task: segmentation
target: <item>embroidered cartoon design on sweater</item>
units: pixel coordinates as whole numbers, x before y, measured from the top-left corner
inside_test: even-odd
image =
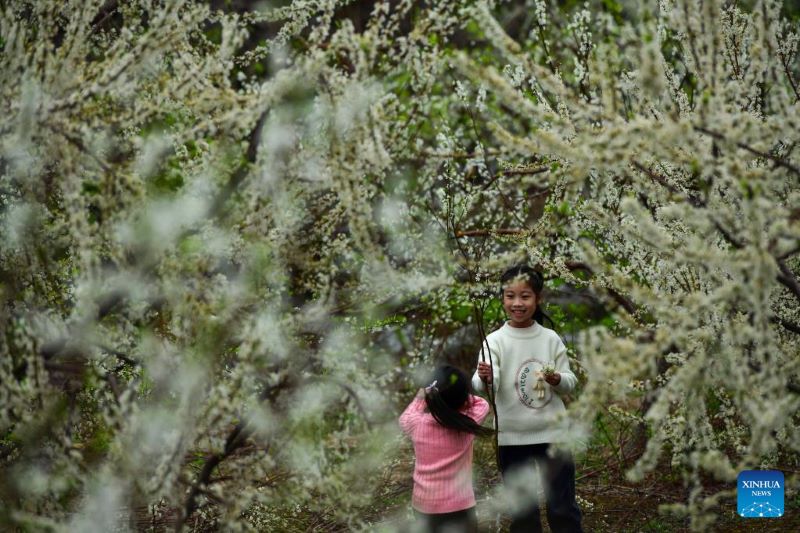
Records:
[[[516,375],[515,386],[520,402],[526,406],[533,409],[540,409],[549,404],[553,397],[553,391],[549,384],[544,381],[543,373],[546,366],[546,363],[536,358],[532,358],[523,362],[518,369]]]

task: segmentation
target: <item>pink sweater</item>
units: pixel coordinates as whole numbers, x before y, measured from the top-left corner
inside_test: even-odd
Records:
[[[414,483],[412,498],[412,505],[418,511],[429,514],[447,513],[467,509],[476,505],[472,484],[472,467],[474,435],[446,428],[440,425],[427,410],[424,396],[418,395],[409,405],[399,418],[400,427],[412,440],[416,457],[413,477]],[[460,411],[480,423],[486,418],[490,405],[482,398],[470,395]]]

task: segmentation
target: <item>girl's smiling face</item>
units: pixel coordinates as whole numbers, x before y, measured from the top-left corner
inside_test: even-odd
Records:
[[[509,319],[509,324],[513,327],[523,328],[533,325],[533,316],[538,304],[538,297],[530,285],[524,281],[512,281],[503,288],[503,307]]]

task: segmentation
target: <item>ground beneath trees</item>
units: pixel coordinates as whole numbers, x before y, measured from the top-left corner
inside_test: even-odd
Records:
[[[638,484],[630,484],[620,474],[618,466],[612,465],[607,469],[587,468],[579,462],[576,479],[577,493],[581,501],[584,529],[588,533],[690,532],[687,520],[659,512],[659,505],[681,502],[687,491],[680,482],[672,479],[669,471],[661,470]],[[390,530],[403,527],[412,516],[410,508],[413,462],[413,451],[407,446],[385,474],[386,483],[374,503],[376,528]],[[786,496],[784,517],[765,519],[742,519],[736,513],[736,497],[724,500],[716,511],[717,521],[707,531],[724,533],[800,531],[800,496]],[[491,442],[485,440],[475,445],[475,480],[480,532],[507,532],[507,521],[492,510],[489,500],[492,491],[500,481],[496,472]],[[719,485],[711,488],[723,490],[736,488]],[[545,532],[549,530],[544,515]]]

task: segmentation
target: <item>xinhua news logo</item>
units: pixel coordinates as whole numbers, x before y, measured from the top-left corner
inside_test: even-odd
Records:
[[[784,476],[781,471],[765,470],[747,470],[739,473],[737,481],[737,499],[739,516],[745,518],[777,518],[783,516],[784,510]]]

